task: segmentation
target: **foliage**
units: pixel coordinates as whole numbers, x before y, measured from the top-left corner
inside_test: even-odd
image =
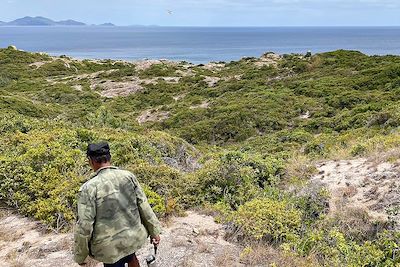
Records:
[[[381,234],[376,240],[370,241],[366,241],[360,244],[346,239],[344,234],[334,229],[325,229],[327,230],[310,231],[307,236],[300,240],[286,243],[281,246],[287,251],[293,251],[302,255],[306,255],[312,253],[317,254],[320,262],[323,266],[350,266],[354,267],[359,266],[397,266],[400,262],[400,257],[396,254],[399,244],[399,235],[387,232]]]
[[[218,155],[212,159],[206,162],[205,166],[196,173],[194,175],[199,184],[199,192],[201,199],[208,202],[215,203],[222,201],[226,203],[233,209],[235,209],[242,204],[260,194],[261,190],[270,186],[274,186],[278,183],[282,171],[283,163],[277,159],[271,158],[264,159],[254,155],[250,156],[239,152],[226,152]]]
[[[235,224],[246,234],[257,239],[263,238],[268,240],[279,241],[297,239],[299,230],[301,225],[301,211],[291,207],[289,202],[283,201],[279,201],[267,198],[261,198],[252,200],[239,207],[233,216]]]
[[[103,140],[110,141],[114,164],[132,171],[138,177],[155,211],[161,216],[177,213],[183,209],[201,205],[211,207],[219,216],[220,221],[230,224],[249,239],[261,244],[279,246],[294,259],[317,257],[320,264],[326,266],[400,266],[397,252],[399,236],[395,231],[383,232],[386,226],[375,224],[361,212],[351,212],[337,216],[326,216],[329,208],[329,194],[322,188],[312,186],[306,181],[315,171],[311,164],[315,160],[367,156],[375,151],[383,151],[400,145],[399,127],[400,123],[400,56],[368,56],[356,51],[337,51],[305,56],[296,54],[277,57],[276,62],[266,65],[257,58],[248,58],[228,63],[219,63],[216,67],[159,61],[146,69],[137,68],[134,63],[106,60],[76,60],[66,57],[51,57],[44,54],[23,52],[10,47],[0,51],[0,200],[18,209],[22,213],[42,221],[58,230],[69,226],[74,220],[77,189],[89,178],[90,171],[85,161],[85,150],[88,143]],[[104,82],[138,82],[142,89],[133,94],[111,98],[102,98],[94,88]],[[169,115],[164,118],[139,122],[137,117],[151,110],[161,111]],[[208,84],[207,79],[216,79],[216,84]],[[169,81],[166,77],[178,77],[178,81]]]
[[[24,121],[17,122],[3,121],[1,129],[3,129],[4,135],[1,139],[0,176],[0,197],[10,205],[18,208],[20,212],[31,216],[57,229],[64,227],[75,220],[76,195],[80,186],[89,178],[90,173],[84,152],[88,143],[99,140],[111,141],[114,161],[121,167],[138,166],[142,164],[163,164],[163,156],[173,157],[168,150],[162,150],[167,145],[174,146],[167,142],[168,137],[164,134],[160,135],[156,133],[151,134],[147,137],[106,129],[99,130],[71,129],[57,126],[53,129],[41,130],[40,124],[36,130],[34,124],[29,128],[24,125]],[[153,191],[149,187],[145,187],[150,201],[160,215],[165,215],[166,209],[163,197]],[[172,168],[165,165],[161,165],[165,172],[173,173]],[[143,179],[142,183],[152,185],[151,181]],[[135,146],[125,147],[126,142]],[[178,144],[179,140],[169,139]],[[25,133],[19,132],[23,128]],[[163,143],[157,143],[161,139]]]
[[[154,212],[159,216],[164,216],[166,211],[165,203],[164,199],[160,195],[153,191],[147,186],[145,186],[144,185],[143,190],[148,199],[148,201]]]

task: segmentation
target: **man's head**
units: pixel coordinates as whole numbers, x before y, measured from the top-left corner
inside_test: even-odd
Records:
[[[94,171],[96,171],[101,168],[110,165],[111,157],[109,144],[105,142],[102,142],[100,143],[89,144],[87,148],[87,156],[89,160],[89,164]]]

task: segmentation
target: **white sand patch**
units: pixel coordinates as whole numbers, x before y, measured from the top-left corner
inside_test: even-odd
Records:
[[[193,110],[194,109],[204,109],[208,108],[210,104],[208,103],[210,102],[205,101],[204,100],[201,104],[192,106],[189,108]]]
[[[372,159],[361,158],[352,160],[332,161],[321,163],[317,166],[319,173],[312,180],[323,183],[330,191],[332,195],[330,206],[332,213],[339,208],[347,207],[360,208],[366,210],[372,218],[383,220],[392,220],[399,221],[398,215],[389,214],[391,209],[395,209],[400,206],[400,169],[398,163],[378,162]]]
[[[309,111],[306,111],[306,112],[300,115],[299,118],[302,119],[309,119],[311,116]]]
[[[111,98],[119,96],[128,96],[128,95],[136,93],[143,90],[143,86],[141,85],[141,81],[138,79],[134,80],[133,80],[125,82],[121,82],[105,81],[99,84],[93,83],[91,85],[91,89],[100,89],[99,94],[104,97]]]
[[[78,91],[82,91],[83,90],[83,86],[81,85],[73,85],[72,88]]]
[[[42,61],[40,62],[35,62],[28,65],[31,67],[35,67],[37,69],[48,63],[50,63],[53,61]]]
[[[219,71],[223,69],[226,65],[225,63],[221,63],[211,62],[201,67],[204,69],[214,71]]]
[[[279,61],[283,58],[280,55],[272,53],[267,53],[262,56],[254,63],[256,67],[260,68],[266,66],[277,66]]]
[[[137,117],[137,120],[139,124],[143,124],[147,122],[156,122],[163,121],[169,118],[170,113],[166,111],[162,111],[155,109],[152,109],[144,111]]]
[[[222,79],[218,77],[215,77],[205,76],[204,79],[205,82],[207,83],[208,87],[215,87],[217,83]]]
[[[176,66],[180,63],[163,59],[159,59],[161,60],[146,60],[136,61],[132,63],[136,66],[136,70],[142,71],[146,70],[150,68],[154,65],[158,65],[161,64],[171,66]]]
[[[162,77],[161,80],[162,78],[165,82],[170,83],[178,83],[180,81],[181,77]]]
[[[184,98],[187,94],[179,94],[181,95],[173,96],[173,99],[176,101],[178,101]]]

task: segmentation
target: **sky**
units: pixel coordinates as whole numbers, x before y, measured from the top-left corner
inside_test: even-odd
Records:
[[[121,26],[130,25],[190,26],[400,26],[400,0],[254,0],[0,0],[0,21],[7,21],[26,16],[42,16],[57,20],[72,19],[91,24],[110,22]]]

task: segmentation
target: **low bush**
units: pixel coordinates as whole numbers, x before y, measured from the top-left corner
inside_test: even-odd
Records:
[[[397,252],[399,245],[399,234],[387,232],[380,234],[378,238],[372,241],[367,241],[359,243],[346,239],[343,233],[334,229],[325,229],[323,230],[309,231],[307,235],[301,239],[295,240],[295,242],[289,242],[282,245],[282,247],[285,251],[304,256],[312,254],[317,257],[319,263],[323,266],[342,266],[357,267],[361,266],[365,267],[370,266],[399,266],[400,262],[400,258]]]
[[[166,208],[165,201],[162,196],[161,196],[152,190],[148,186],[144,185],[146,186],[143,186],[143,190],[148,199],[148,201],[153,210],[157,215],[157,216],[162,217],[164,216],[166,212]]]
[[[294,208],[291,204],[284,200],[282,201],[275,200],[268,198],[261,198],[252,200],[239,207],[237,211],[233,215],[233,221],[245,235],[258,239],[262,239],[274,242],[280,242],[288,240],[294,240],[298,238],[301,222],[302,215],[301,211]]]
[[[47,130],[29,129],[24,133],[19,131],[23,126],[5,121],[1,121],[2,125],[0,129],[7,129],[1,139],[0,174],[0,198],[24,214],[32,216],[57,230],[68,226],[75,220],[76,196],[79,188],[90,176],[90,172],[86,159],[85,152],[88,142],[100,140],[108,140],[111,144],[112,156],[115,163],[121,167],[137,166],[133,170],[137,173],[140,182],[144,184],[151,204],[160,215],[173,212],[179,206],[174,202],[185,201],[185,191],[176,189],[172,185],[179,187],[181,173],[163,164],[163,156],[176,157],[171,153],[173,145],[180,142],[163,134],[152,133],[147,137],[109,129],[91,130],[76,128],[71,129],[56,127]],[[156,173],[165,181],[166,174],[170,174],[169,184],[165,184],[151,175]],[[166,191],[171,192],[171,198],[164,204],[164,197]],[[143,164],[154,172],[143,172]],[[160,195],[154,189],[164,194]],[[175,143],[168,143],[168,139]],[[171,150],[165,149],[167,145]],[[185,154],[180,160],[184,160]]]
[[[227,152],[216,156],[206,162],[202,168],[194,174],[194,178],[199,184],[199,189],[200,199],[205,202],[216,203],[222,201],[226,203],[234,210],[247,201],[252,199],[262,193],[263,189],[277,184],[283,172],[283,162],[277,159],[271,158],[264,159],[259,156],[255,155],[250,156],[244,153],[236,152]]]

